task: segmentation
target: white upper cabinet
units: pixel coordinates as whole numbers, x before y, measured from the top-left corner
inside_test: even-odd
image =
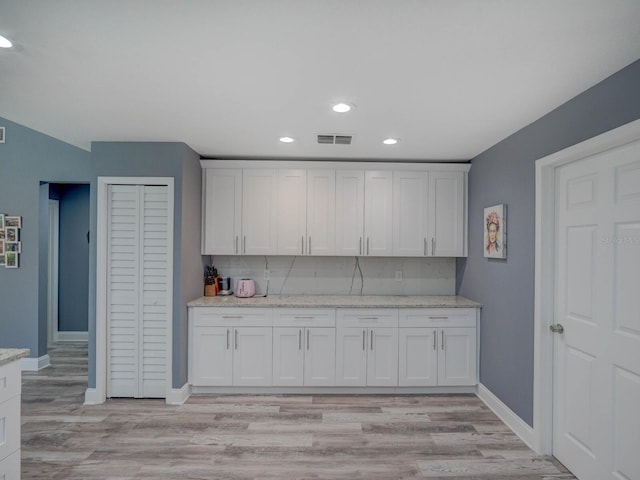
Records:
[[[280,169],[279,174],[278,252],[282,255],[335,255],[335,170],[328,170]]]
[[[278,223],[278,255],[303,255],[305,251],[305,246],[307,234],[307,171],[300,169],[279,170],[279,179],[278,190],[279,200]]]
[[[336,170],[336,254],[344,256],[359,256],[363,254],[364,209],[364,170]]]
[[[302,162],[203,160],[203,210],[202,253],[206,255],[279,255],[421,257],[428,256],[455,257],[467,255],[467,175],[469,165],[364,163],[348,162]]]
[[[363,254],[367,256],[393,256],[393,234],[392,230],[393,220],[392,196],[393,188],[393,171],[365,171],[364,229]]]
[[[419,257],[428,255],[428,212],[428,173],[423,171],[393,171],[393,256]]]
[[[465,235],[466,227],[466,190],[465,173],[458,171],[434,171],[429,173],[429,198],[428,202],[429,214],[429,228],[428,251],[430,256],[451,257],[467,256]]]
[[[279,175],[277,169],[243,169],[242,208],[242,232],[241,253],[249,255],[271,255],[278,254],[278,183]]]
[[[336,235],[336,172],[332,169],[309,169],[307,173],[307,240],[305,246],[305,251],[307,255],[322,256],[335,255]]]
[[[234,255],[240,253],[240,249],[242,213],[242,169],[204,169],[203,175],[202,255]]]

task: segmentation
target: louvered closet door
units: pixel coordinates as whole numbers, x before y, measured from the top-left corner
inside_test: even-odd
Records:
[[[164,397],[166,377],[168,373],[166,358],[166,333],[170,317],[168,309],[168,242],[170,227],[168,223],[168,192],[166,186],[113,185],[109,187],[108,254],[108,397]]]

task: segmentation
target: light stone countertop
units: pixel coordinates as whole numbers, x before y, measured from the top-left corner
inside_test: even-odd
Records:
[[[10,348],[6,349],[4,348],[0,348],[0,366],[28,356],[31,351],[28,349],[22,349]]]
[[[266,297],[258,296],[250,298],[239,298],[232,296],[201,297],[188,303],[187,307],[272,307],[315,308],[457,308],[481,308],[482,304],[460,296],[353,296],[331,295],[270,295]]]

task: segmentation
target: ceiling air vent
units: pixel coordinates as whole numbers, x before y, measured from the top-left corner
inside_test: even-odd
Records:
[[[320,144],[325,144],[346,145],[350,145],[352,141],[352,135],[335,135],[317,134],[317,142]]]
[[[0,143],[5,143],[5,127],[0,127]]]

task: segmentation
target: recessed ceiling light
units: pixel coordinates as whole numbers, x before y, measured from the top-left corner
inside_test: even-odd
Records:
[[[282,137],[278,140],[283,143],[290,143],[294,142],[294,139],[292,137],[284,136],[286,137]]]
[[[399,141],[396,139],[392,138],[388,138],[383,141],[384,144],[389,145],[393,145],[397,143]]]
[[[348,104],[344,103],[338,103],[332,107],[333,111],[334,111],[338,113],[344,113],[349,112],[352,108],[352,106]]]
[[[11,48],[13,45],[11,41],[1,35],[0,36],[0,48]]]

